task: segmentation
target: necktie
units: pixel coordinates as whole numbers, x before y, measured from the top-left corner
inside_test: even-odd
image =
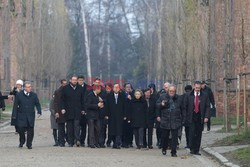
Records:
[[[117,105],[118,94],[115,94],[115,99]]]
[[[198,92],[196,92],[195,101],[195,113],[199,113],[199,100],[200,100]]]

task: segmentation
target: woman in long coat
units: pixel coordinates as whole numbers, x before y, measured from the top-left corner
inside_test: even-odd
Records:
[[[131,107],[131,111],[129,115],[129,120],[133,129],[134,134],[137,147],[137,149],[139,149],[143,147],[144,131],[144,130],[146,126],[146,118],[147,108],[147,104],[146,100],[142,97],[143,95],[142,91],[140,90],[136,90],[134,99],[132,100]]]
[[[54,146],[58,146],[59,145],[58,140],[58,126],[55,116],[54,101],[54,94],[52,98],[50,101],[50,103],[49,108],[51,113],[50,118],[51,128],[53,131],[53,135],[55,143]]]

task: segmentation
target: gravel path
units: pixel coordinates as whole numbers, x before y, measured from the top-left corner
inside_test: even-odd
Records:
[[[54,167],[58,166],[63,167],[83,167],[81,166],[92,167],[106,166],[111,167],[128,167],[132,166],[139,167],[184,167],[219,167],[221,165],[214,161],[209,157],[205,155],[201,156],[192,156],[181,146],[180,150],[178,150],[178,158],[171,158],[168,151],[167,157],[162,155],[160,150],[155,148],[152,150],[144,150],[128,149],[114,150],[109,148],[101,149],[79,148],[75,147],[71,148],[67,147],[63,148],[53,147],[52,131],[50,130],[49,119],[49,112],[45,111],[42,117],[36,120],[35,135],[33,145],[33,149],[29,150],[25,147],[21,149],[18,148],[18,135],[15,135],[14,128],[10,126],[0,129],[0,167],[10,167],[14,166],[23,167],[21,166],[30,167],[44,167]]]

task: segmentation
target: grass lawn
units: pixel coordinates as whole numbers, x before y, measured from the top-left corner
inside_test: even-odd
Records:
[[[248,132],[240,132],[240,134],[236,134],[232,136],[227,136],[229,137],[223,138],[224,139],[218,141],[214,143],[214,146],[225,146],[240,145],[245,145],[250,144],[250,130],[246,131]]]
[[[249,167],[250,167],[250,147],[245,148],[239,149],[231,153],[230,152],[230,156],[231,156],[241,163],[242,165],[240,166]]]
[[[216,118],[212,117],[211,120],[211,124],[214,125],[223,125],[224,122],[223,117],[214,117]],[[237,121],[236,123],[236,116],[231,116],[230,121],[232,125],[236,125]],[[243,125],[244,119],[245,118],[241,116],[240,119],[240,124]]]

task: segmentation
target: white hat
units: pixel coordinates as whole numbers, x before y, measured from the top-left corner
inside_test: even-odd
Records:
[[[23,81],[21,80],[17,80],[16,83],[16,85],[22,85],[23,87]]]

